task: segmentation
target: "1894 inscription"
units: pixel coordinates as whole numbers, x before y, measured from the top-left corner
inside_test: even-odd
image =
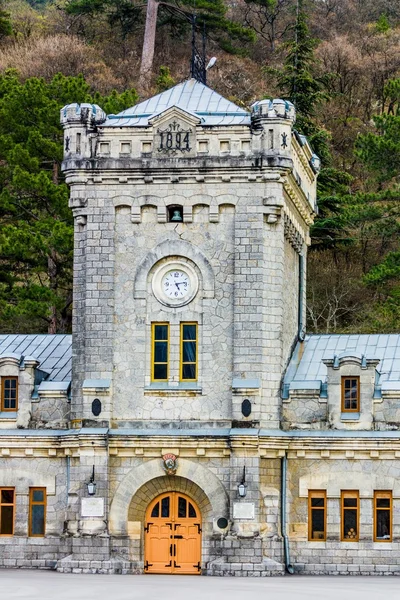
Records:
[[[183,129],[180,124],[174,121],[164,129],[157,129],[157,133],[159,137],[157,148],[158,152],[170,154],[174,155],[179,152],[190,152],[192,149],[192,136],[193,132],[192,129]]]

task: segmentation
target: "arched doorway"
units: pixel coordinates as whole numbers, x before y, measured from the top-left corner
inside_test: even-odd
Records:
[[[144,569],[145,573],[200,574],[201,570],[201,516],[198,506],[191,498],[180,492],[167,492],[158,496],[150,503],[146,512],[145,529],[145,564]]]

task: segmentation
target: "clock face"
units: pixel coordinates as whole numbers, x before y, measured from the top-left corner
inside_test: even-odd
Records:
[[[198,292],[199,282],[197,274],[194,267],[188,261],[175,259],[164,261],[156,268],[152,278],[151,284],[154,295],[160,303],[172,308],[176,308],[187,304],[192,301]]]
[[[162,279],[161,284],[163,292],[169,299],[178,300],[182,300],[191,294],[191,284],[189,275],[181,269],[175,269],[167,272]]]

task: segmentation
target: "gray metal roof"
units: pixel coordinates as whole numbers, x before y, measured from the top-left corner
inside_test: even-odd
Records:
[[[177,430],[173,431],[165,430],[121,429],[91,428],[82,428],[84,429],[54,430],[0,429],[0,438],[16,437],[57,438],[62,437],[71,439],[81,436],[100,435],[114,437],[124,437],[139,436],[143,437],[156,436],[165,437],[172,436],[177,437],[189,436],[212,437],[249,436],[249,434],[255,437],[287,440],[287,442],[294,441],[298,438],[317,438],[323,442],[325,438],[349,440],[363,438],[373,441],[396,440],[400,439],[400,431],[363,431],[341,430],[293,430],[289,431],[261,429],[215,429],[193,430]]]
[[[0,355],[16,354],[20,357],[32,356],[40,362],[39,369],[49,374],[47,381],[71,381],[71,347],[72,335],[52,335],[46,334],[40,335],[6,334],[0,336]]]
[[[318,381],[326,382],[327,374],[327,368],[322,361],[326,359],[332,359],[336,356],[363,355],[368,359],[379,359],[377,370],[380,374],[378,383],[399,381],[398,390],[400,386],[400,334],[348,334],[330,334],[316,335],[307,335],[304,341],[297,344],[285,375],[284,384],[290,384],[291,389],[304,388],[304,382]]]
[[[201,119],[201,124],[205,126],[215,126],[250,125],[250,113],[226,99],[210,88],[194,79],[190,79],[181,83],[166,91],[123,111],[117,115],[109,115],[101,127],[148,127],[150,119],[163,112],[169,108],[175,106]]]

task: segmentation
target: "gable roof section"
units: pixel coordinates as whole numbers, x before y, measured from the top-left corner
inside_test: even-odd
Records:
[[[169,108],[175,106],[194,116],[200,117],[202,126],[211,126],[250,125],[250,113],[234,104],[207,86],[194,79],[190,79],[179,84],[174,87],[119,113],[118,115],[109,115],[101,127],[149,127],[149,120],[160,114]]]
[[[72,335],[56,335],[44,334],[42,335],[4,334],[0,336],[0,355],[6,356],[12,354],[18,355],[21,357],[32,357],[36,359],[40,362],[39,369],[49,374],[45,381],[71,381],[71,349]]]
[[[336,356],[363,356],[367,359],[376,359],[380,361],[376,369],[379,374],[379,384],[390,381],[392,387],[398,382],[396,389],[400,389],[400,334],[322,334],[306,335],[304,342],[298,342],[285,374],[284,383],[295,389],[304,389],[313,382],[319,381],[325,384],[327,377],[327,368],[323,360],[332,359]]]

